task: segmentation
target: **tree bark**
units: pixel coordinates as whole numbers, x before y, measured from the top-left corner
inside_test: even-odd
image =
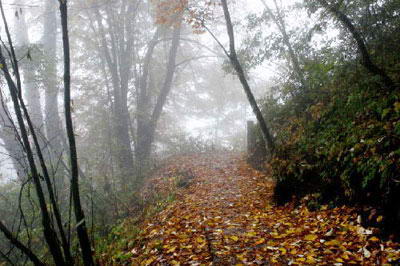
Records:
[[[141,79],[142,83],[140,87],[142,97],[139,99],[143,102],[138,103],[138,107],[139,115],[137,125],[137,137],[136,154],[137,164],[139,167],[139,175],[142,175],[143,169],[147,166],[151,151],[151,147],[154,141],[157,124],[160,118],[168,96],[172,88],[172,84],[176,66],[176,59],[180,41],[182,18],[183,20],[182,14],[178,14],[176,20],[176,24],[174,27],[172,34],[172,39],[167,64],[165,78],[153,110],[149,117],[148,113],[150,101],[148,93],[146,92],[147,88],[147,80],[148,70],[152,54],[157,41],[157,31],[149,45],[148,51],[146,56],[143,75]],[[144,113],[144,117],[141,112],[142,110]]]
[[[38,152],[40,152],[40,150],[33,125],[27,112],[27,109],[23,101],[21,90],[22,90],[18,63],[8,26],[5,16],[2,1],[0,0],[0,8],[6,35],[8,42],[11,59],[12,69],[16,79],[15,83],[9,71],[6,60],[0,46],[0,58],[1,70],[3,73],[10,93],[14,108],[16,118],[17,118],[21,138],[23,143],[29,164],[31,176],[34,184],[41,212],[42,223],[44,236],[55,263],[58,265],[66,265],[59,243],[58,237],[53,225],[53,223],[49,212],[47,208],[47,203],[41,184],[40,175],[36,166],[35,160],[32,148],[29,140],[28,133],[24,120],[24,116],[27,121]],[[51,195],[51,186],[48,191]]]
[[[130,181],[130,177],[134,176],[134,170],[133,153],[131,145],[130,128],[130,118],[127,99],[128,89],[129,83],[131,79],[133,39],[133,27],[128,18],[124,20],[125,31],[114,32],[115,16],[112,10],[107,9],[107,15],[106,19],[108,26],[107,32],[103,25],[103,19],[98,9],[95,9],[95,14],[99,30],[100,39],[105,60],[111,76],[113,103],[113,126],[115,145],[113,150],[116,158],[122,190],[126,188]],[[133,11],[134,3],[129,3],[127,10],[130,16]]]
[[[66,265],[60,248],[58,238],[51,221],[50,215],[47,209],[47,205],[44,193],[41,185],[39,172],[36,166],[34,156],[30,144],[26,127],[21,110],[21,107],[18,96],[21,89],[19,80],[17,83],[19,87],[16,86],[9,71],[4,57],[2,52],[2,48],[0,48],[0,64],[2,64],[2,68],[1,68],[7,82],[13,104],[16,117],[18,122],[19,128],[27,157],[29,163],[30,171],[35,187],[41,212],[43,230],[46,241],[55,263],[58,265]],[[0,5],[1,7],[1,0]]]
[[[82,252],[83,265],[90,266],[94,265],[92,254],[91,245],[87,231],[85,216],[81,204],[79,186],[79,173],[77,153],[74,132],[71,111],[70,70],[70,50],[68,30],[68,17],[67,0],[60,0],[60,10],[62,30],[64,61],[64,104],[65,112],[66,130],[68,138],[70,151],[71,177],[71,189],[75,216],[77,225],[76,227],[78,238]]]
[[[151,148],[151,144],[149,140],[148,136],[150,132],[149,125],[149,119],[151,116],[150,96],[148,88],[149,71],[150,69],[151,61],[154,50],[158,42],[160,31],[161,33],[161,27],[158,27],[151,41],[149,42],[146,54],[144,60],[142,69],[142,74],[140,78],[138,90],[137,105],[137,110],[136,123],[137,127],[136,136],[136,147],[135,151],[136,159],[136,163],[139,169],[145,164],[148,159],[150,152]]]
[[[266,122],[260,110],[253,94],[247,80],[246,76],[237,56],[235,46],[235,41],[233,27],[228,7],[226,0],[221,0],[222,6],[224,12],[224,16],[226,21],[227,32],[229,37],[229,52],[228,56],[232,65],[236,72],[244,90],[248,100],[260,126],[264,139],[272,154],[275,148],[274,142]]]

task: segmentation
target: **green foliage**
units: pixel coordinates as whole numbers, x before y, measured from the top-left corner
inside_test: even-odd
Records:
[[[96,254],[99,260],[112,264],[117,264],[122,263],[128,260],[133,254],[129,251],[134,245],[136,239],[141,232],[139,228],[134,225],[134,221],[127,219],[110,228],[110,231],[106,237],[100,235],[96,235],[95,241],[97,244],[96,250]],[[110,254],[112,254],[110,258]]]
[[[395,219],[399,210],[393,202],[398,202],[400,186],[398,180],[398,174],[400,170],[400,133],[400,109],[400,93],[396,91],[389,93],[381,92],[379,86],[373,88],[374,80],[360,76],[363,81],[348,87],[345,80],[342,84],[342,88],[331,89],[331,96],[324,101],[317,98],[318,102],[308,107],[309,119],[296,117],[281,111],[291,107],[290,101],[279,108],[275,107],[275,113],[282,121],[285,117],[288,121],[285,126],[276,127],[280,144],[272,164],[273,172],[277,182],[275,194],[277,201],[281,203],[291,200],[292,196],[300,197],[310,193],[321,193],[320,200],[326,202],[333,201],[337,204],[346,203],[357,203],[375,205],[384,209],[388,215]]]
[[[133,247],[141,240],[141,233],[140,222],[144,220],[149,219],[164,210],[171,202],[175,201],[175,193],[171,192],[165,196],[160,196],[154,195],[154,198],[144,208],[141,213],[133,217],[129,217],[121,220],[110,226],[105,230],[102,228],[97,228],[95,231],[96,255],[98,260],[108,265],[120,265],[128,262],[130,258],[134,255]],[[106,231],[106,235],[99,233]]]
[[[295,198],[300,198],[311,194],[316,196],[309,203],[311,209],[316,209],[320,204],[339,205],[345,203],[368,205],[381,210],[386,216],[382,226],[394,228],[400,221],[400,208],[397,203],[400,199],[400,184],[398,174],[400,171],[400,94],[398,90],[390,91],[384,90],[380,78],[372,75],[360,65],[360,60],[351,48],[353,39],[341,26],[343,33],[339,38],[343,45],[336,48],[330,44],[320,48],[311,55],[301,58],[302,70],[306,79],[306,88],[300,87],[294,79],[285,80],[273,95],[265,100],[264,115],[268,119],[276,137],[277,151],[271,162],[273,174],[277,182],[275,189],[275,198],[278,203],[283,204]],[[351,18],[358,30],[369,29],[362,33],[366,39],[371,57],[378,66],[386,71],[397,84],[400,78],[398,74],[400,58],[398,46],[399,34],[393,31],[400,23],[399,18],[393,17],[396,1],[372,2],[360,3],[341,2],[346,7],[341,7]],[[307,1],[309,13],[322,17],[319,23],[325,23],[329,18],[326,14],[316,12],[321,9],[311,1]]]

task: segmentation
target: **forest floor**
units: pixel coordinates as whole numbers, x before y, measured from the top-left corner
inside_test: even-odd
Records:
[[[353,264],[374,265],[390,263],[400,258],[400,250],[398,245],[390,241],[383,241],[373,234],[373,230],[362,228],[357,222],[357,214],[354,209],[348,207],[330,208],[324,206],[318,211],[311,212],[303,205],[290,204],[282,207],[275,206],[272,201],[274,183],[268,176],[251,168],[240,155],[227,153],[184,156],[176,159],[162,170],[168,177],[178,173],[186,173],[185,188],[179,189],[176,200],[155,216],[144,223],[140,234],[133,249],[128,251],[133,255],[131,259],[132,265],[294,265],[314,264],[343,265]]]

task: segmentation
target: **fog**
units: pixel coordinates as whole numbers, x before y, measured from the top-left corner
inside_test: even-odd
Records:
[[[163,107],[160,123],[157,127],[158,136],[152,145],[155,153],[175,152],[171,142],[194,138],[200,140],[206,145],[230,149],[244,150],[245,142],[245,133],[246,121],[255,119],[250,108],[246,103],[246,98],[236,77],[221,69],[226,59],[213,38],[205,32],[196,33],[192,26],[184,23],[181,30],[179,48],[177,52],[176,67],[169,94]],[[90,145],[90,141],[99,142],[91,136],[98,134],[96,130],[105,131],[99,127],[90,131],[91,124],[97,120],[103,121],[113,99],[107,99],[106,93],[111,93],[111,74],[105,63],[101,37],[110,38],[107,42],[111,42],[111,36],[100,36],[96,13],[114,5],[118,8],[118,3],[114,1],[96,2],[76,1],[71,3],[70,12],[70,25],[73,80],[72,87],[77,136],[77,141],[86,142],[81,146]],[[56,5],[46,9],[44,2],[7,1],[3,3],[7,19],[16,44],[21,47],[19,57],[30,55],[29,64],[37,65],[42,59],[39,54],[35,54],[49,37],[43,35],[46,26],[44,21],[47,15],[59,11]],[[137,112],[134,101],[137,101],[136,89],[146,50],[146,43],[151,42],[151,36],[158,27],[168,27],[157,23],[155,4],[138,1],[134,23],[138,24],[133,41],[137,47],[131,48],[136,54],[132,56],[130,63],[127,97],[127,106],[130,110],[130,135],[135,129],[135,118]],[[169,45],[168,40],[161,40],[153,53],[157,53],[150,66],[152,86],[158,91],[166,70],[166,62]],[[251,82],[255,94],[260,97],[268,90],[268,80],[275,76],[270,63],[249,72]],[[250,1],[245,4],[241,3],[234,3],[233,13],[237,22],[245,18],[249,12],[260,12],[262,5],[259,1]],[[216,9],[213,14],[217,20],[208,22],[219,40],[226,43],[227,37],[221,18],[222,12]],[[41,81],[43,73],[34,73],[39,94],[30,96],[39,99],[40,106],[31,107],[38,108],[46,119],[45,89]],[[12,164],[5,150],[1,165],[4,179],[12,180],[16,179],[16,173],[12,171]],[[48,60],[61,60],[62,53],[60,29],[55,37],[57,58]],[[118,24],[109,26],[116,32],[123,32],[129,30]],[[62,118],[62,95],[58,95],[59,114]],[[43,129],[47,120],[42,120],[36,127]],[[83,147],[80,156],[83,160],[88,160]],[[237,34],[237,41],[245,38],[247,34]],[[164,29],[162,37],[168,38],[168,29]],[[58,67],[58,80],[62,77],[61,67]],[[128,38],[124,36],[119,42],[128,42]],[[153,102],[157,96],[156,92],[151,97]],[[29,106],[33,99],[26,99]],[[103,27],[109,27],[105,21]],[[126,66],[119,65],[120,70]],[[23,82],[27,79],[22,75]]]
[[[309,194],[322,199],[329,190],[337,190],[339,196],[326,196],[324,204],[367,203],[386,214],[395,212],[391,189],[377,192],[389,207],[373,205],[381,199],[368,189],[378,183],[383,187],[394,187],[398,151],[389,150],[397,144],[395,114],[399,113],[395,91],[398,66],[392,45],[396,39],[391,36],[399,24],[396,17],[398,5],[394,0],[353,3],[349,1],[267,0],[58,0],[0,0],[1,11],[0,36],[0,197],[3,201],[0,205],[0,234],[0,264],[29,265],[112,264],[100,254],[120,224],[130,221],[139,232],[143,221],[165,208],[168,201],[182,195],[177,189],[208,183],[196,175],[203,170],[213,177],[216,186],[234,181],[228,179],[217,181],[228,172],[240,176],[253,175],[251,167],[261,171],[253,178],[270,175],[268,189],[274,189],[275,200],[285,203]],[[354,157],[365,147],[388,139],[385,147],[366,148],[364,157]],[[353,165],[378,157],[387,164],[370,162],[359,168]],[[157,191],[159,183],[177,190],[173,192]],[[375,122],[390,133],[371,130]],[[336,171],[330,181],[325,164]],[[385,95],[374,94],[380,87],[385,88]],[[311,185],[306,181],[315,176],[320,178]],[[357,193],[368,196],[357,203]],[[370,173],[362,172],[369,167],[377,167]],[[372,99],[373,103],[363,106],[362,102]],[[129,256],[139,256],[134,248]],[[333,189],[319,186],[338,185]],[[130,241],[123,249],[132,248]],[[363,181],[353,181],[354,175]]]
[[[200,139],[208,145],[241,150],[245,147],[245,135],[246,121],[255,119],[239,81],[234,75],[222,69],[227,60],[221,49],[211,35],[203,29],[199,32],[191,25],[183,23],[180,35],[179,48],[175,59],[177,67],[174,72],[170,91],[162,108],[162,117],[156,131],[158,135],[152,144],[154,152],[168,153],[171,149],[166,142],[180,138],[193,138]],[[78,134],[77,141],[85,142],[82,146],[89,145],[95,131],[90,132],[91,123],[97,120],[104,121],[105,117],[101,112],[109,113],[113,101],[112,96],[106,94],[112,94],[112,75],[104,54],[103,37],[112,50],[111,38],[119,38],[119,36],[109,36],[107,27],[113,27],[112,31],[126,33],[128,25],[121,25],[116,20],[117,25],[108,25],[109,21],[103,21],[103,36],[97,20],[97,13],[114,5],[118,10],[118,1],[72,1],[69,15],[70,25],[73,80],[74,112]],[[135,8],[134,29],[132,40],[123,35],[121,40],[113,40],[123,46],[125,42],[132,41],[132,58],[127,61],[128,66],[127,96],[126,103],[130,113],[130,138],[134,139],[135,121],[138,112],[136,104],[137,98],[137,87],[143,66],[146,48],[157,28],[169,26],[159,24],[157,11],[154,3],[140,2]],[[24,38],[19,57],[31,53],[30,64],[35,65],[41,60],[40,55],[33,54],[45,41],[45,19],[49,12],[58,12],[56,4],[46,10],[44,2],[5,1],[3,4],[13,37],[18,45],[18,34]],[[250,85],[257,98],[262,98],[277,81],[288,68],[280,58],[276,60],[265,60],[248,71]],[[237,47],[245,47],[246,41],[256,29],[248,29],[242,21],[250,15],[260,15],[263,10],[263,2],[256,0],[243,2],[239,1],[232,3],[233,24],[237,24],[236,37]],[[172,44],[165,39],[160,41],[156,48],[154,58],[150,66],[150,72],[153,89],[158,91],[166,70],[168,46]],[[227,47],[227,37],[221,10],[214,8],[211,19],[205,22],[221,43]],[[295,10],[296,16],[288,15],[287,24],[288,30],[295,30],[300,19],[305,24],[308,18],[305,11]],[[31,95],[40,99],[40,105],[41,111],[46,118],[45,85],[37,81],[39,95]],[[5,156],[2,165],[3,176],[8,179],[14,179],[16,174],[9,170],[12,163]],[[61,57],[62,47],[61,48],[60,29],[55,37],[57,62]],[[265,35],[271,34],[277,30],[274,25],[265,25]],[[295,5],[297,1],[285,1],[279,4],[284,8]],[[156,92],[148,98],[153,104],[157,96]],[[85,161],[87,157],[83,147],[80,155]],[[168,38],[168,30],[164,29],[161,37]],[[61,68],[58,66],[58,80],[62,78]],[[61,98],[58,110],[62,118]],[[37,80],[45,73],[35,73]],[[44,128],[45,120],[36,127]],[[124,52],[108,50],[109,53]],[[119,65],[115,67],[121,69],[126,66]],[[99,116],[95,118],[95,107]],[[30,99],[26,99],[29,107]]]

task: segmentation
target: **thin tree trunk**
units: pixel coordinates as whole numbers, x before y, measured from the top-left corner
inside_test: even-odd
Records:
[[[79,172],[77,154],[71,111],[70,73],[70,51],[68,29],[68,21],[67,0],[60,0],[60,9],[62,29],[64,60],[64,102],[65,112],[66,130],[67,132],[70,150],[71,176],[71,189],[75,215],[77,226],[76,224],[78,238],[82,252],[82,258],[85,265],[88,266],[94,265],[92,254],[91,245],[87,231],[85,217],[81,204],[79,188]]]
[[[31,174],[35,187],[41,212],[42,223],[44,236],[55,263],[58,265],[65,265],[65,261],[63,257],[56,231],[54,229],[51,217],[47,208],[47,204],[40,180],[40,175],[36,166],[34,155],[29,141],[28,132],[24,120],[23,111],[36,146],[38,153],[40,150],[33,126],[22,98],[21,85],[18,63],[5,16],[2,1],[0,0],[0,5],[1,13],[10,51],[12,68],[16,78],[16,85],[10,73],[4,56],[3,55],[2,48],[0,46],[0,63],[3,67],[1,69],[4,75],[10,93],[14,108],[15,114],[17,119],[21,137],[25,150],[29,164]],[[49,193],[51,193],[51,186],[49,189]]]
[[[36,149],[37,156],[41,166],[43,176],[46,183],[57,224],[61,238],[63,248],[66,261],[67,264],[72,263],[72,257],[69,249],[69,245],[63,228],[61,216],[53,187],[45,160],[43,154],[42,149],[44,145],[41,129],[43,122],[43,118],[41,110],[40,95],[35,79],[35,75],[32,62],[28,59],[21,65],[21,69],[24,76],[25,93],[28,104],[26,110],[23,99],[20,97],[21,106],[26,116],[30,115],[27,119],[28,127],[31,133]],[[17,42],[20,47],[28,47],[29,41],[27,26],[25,20],[25,16],[23,12],[19,12],[17,27],[18,34],[17,35]],[[48,73],[52,75],[56,73]]]
[[[8,70],[5,59],[2,52],[2,48],[0,48],[0,64],[2,64],[2,70],[6,79],[9,90],[14,107],[14,110],[17,118],[22,140],[24,145],[28,160],[31,172],[32,179],[33,179],[38,198],[40,209],[41,210],[42,224],[45,238],[55,263],[58,265],[66,265],[60,248],[59,243],[56,232],[54,230],[51,220],[50,215],[47,209],[47,205],[42,187],[41,186],[39,174],[36,166],[32,150],[30,144],[26,127],[24,122],[18,95],[20,90],[15,84]],[[0,3],[1,6],[1,0]]]
[[[284,44],[285,44],[288,50],[291,63],[292,63],[293,69],[299,81],[304,89],[307,90],[308,88],[306,85],[304,74],[300,66],[300,64],[297,56],[290,41],[290,39],[288,35],[286,30],[285,21],[284,21],[277,3],[276,0],[274,0],[275,7],[277,11],[277,16],[276,16],[266,3],[265,0],[260,0],[263,4],[269,15],[270,15],[277,26],[282,35]]]
[[[222,6],[224,12],[224,16],[226,21],[227,32],[229,37],[229,53],[226,52],[228,57],[238,76],[249,102],[256,117],[262,132],[264,140],[267,144],[272,154],[275,148],[273,139],[270,133],[266,122],[260,110],[253,94],[248,83],[246,76],[237,56],[235,47],[235,43],[233,27],[228,7],[226,0],[221,0]]]

